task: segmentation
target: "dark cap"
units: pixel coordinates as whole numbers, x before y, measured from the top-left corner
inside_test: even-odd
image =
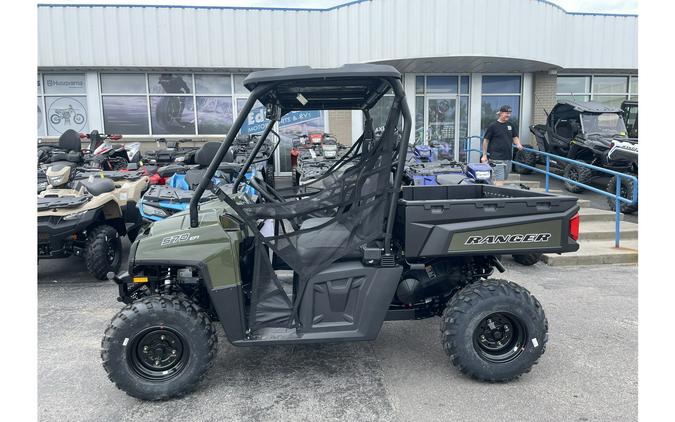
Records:
[[[505,105],[504,105],[500,108],[499,112],[512,112],[512,110],[511,106]]]

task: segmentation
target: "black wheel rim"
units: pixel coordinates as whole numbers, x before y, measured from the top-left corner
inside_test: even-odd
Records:
[[[132,368],[139,376],[152,381],[164,381],[177,375],[186,366],[189,354],[187,344],[181,334],[174,330],[167,327],[152,327],[138,333],[132,340],[128,352],[129,361]]]
[[[116,240],[118,239],[114,238],[108,237],[107,242],[107,246],[106,257],[108,261],[111,266],[115,264],[118,257],[118,252],[116,246]]]
[[[520,319],[514,315],[509,313],[493,313],[482,319],[475,329],[473,337],[474,347],[476,351],[484,360],[494,363],[505,363],[516,359],[524,350],[527,337],[526,328]]]

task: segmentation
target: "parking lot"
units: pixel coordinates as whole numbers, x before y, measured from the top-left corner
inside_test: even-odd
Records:
[[[385,322],[377,340],[363,343],[239,348],[229,345],[220,329],[219,353],[214,366],[196,392],[178,400],[156,403],[143,402],[127,396],[107,380],[99,355],[101,336],[108,322],[121,306],[116,300],[116,287],[110,282],[91,281],[77,258],[39,263],[38,388],[39,414],[42,421],[177,420],[417,420],[612,421],[637,420],[637,266],[612,266],[557,268],[539,264],[525,268],[506,260],[507,272],[501,276],[526,286],[542,302],[550,324],[548,349],[532,372],[509,384],[484,384],[467,379],[456,371],[439,345],[438,318],[419,321]]]

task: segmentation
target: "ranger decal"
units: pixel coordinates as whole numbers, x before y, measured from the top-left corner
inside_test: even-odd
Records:
[[[551,233],[532,233],[528,234],[498,235],[476,236],[469,236],[464,244],[469,245],[487,244],[491,245],[496,244],[519,243],[537,243],[546,242],[551,238]]]
[[[191,236],[189,232],[184,233],[166,237],[161,240],[161,246],[165,246],[179,243],[181,242],[197,240],[199,237],[199,235]]]

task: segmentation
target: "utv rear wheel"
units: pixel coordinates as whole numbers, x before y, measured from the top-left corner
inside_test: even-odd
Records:
[[[634,185],[633,181],[622,177],[621,182],[620,193],[621,197],[633,200],[633,193]],[[636,212],[638,209],[638,204],[630,204],[620,201],[620,210],[622,213],[629,214]],[[616,177],[612,177],[609,182],[606,191],[612,194],[616,194]],[[613,211],[617,210],[614,198],[607,197],[609,207]]]
[[[101,355],[103,366],[112,382],[129,395],[144,400],[160,400],[178,397],[194,390],[212,364],[217,352],[217,337],[215,327],[205,312],[199,307],[182,296],[162,295],[152,295],[137,301],[125,307],[113,318],[105,332],[101,346]]]
[[[518,161],[529,166],[534,167],[536,166],[537,158],[536,154],[528,151],[518,150],[515,154],[514,160]],[[519,166],[514,164],[514,172],[521,174],[531,174],[532,170]]]
[[[441,342],[453,365],[466,375],[477,380],[492,382],[503,382],[512,380],[529,371],[544,352],[547,340],[548,324],[543,310],[537,299],[521,286],[504,280],[485,280],[468,285],[453,296],[443,313],[441,324]]]
[[[564,170],[564,177],[583,184],[589,185],[592,179],[592,173],[591,169],[571,164],[567,164]],[[570,192],[575,193],[580,193],[584,191],[584,188],[571,183],[565,181],[564,185],[566,189]]]
[[[99,280],[105,280],[107,272],[117,272],[120,267],[122,251],[121,240],[117,231],[112,227],[105,225],[100,225],[88,231],[86,248],[85,253],[85,261],[87,270]]]
[[[531,266],[537,263],[541,258],[542,254],[538,253],[532,253],[530,254],[524,254],[512,255],[513,259],[518,263],[525,266]]]

